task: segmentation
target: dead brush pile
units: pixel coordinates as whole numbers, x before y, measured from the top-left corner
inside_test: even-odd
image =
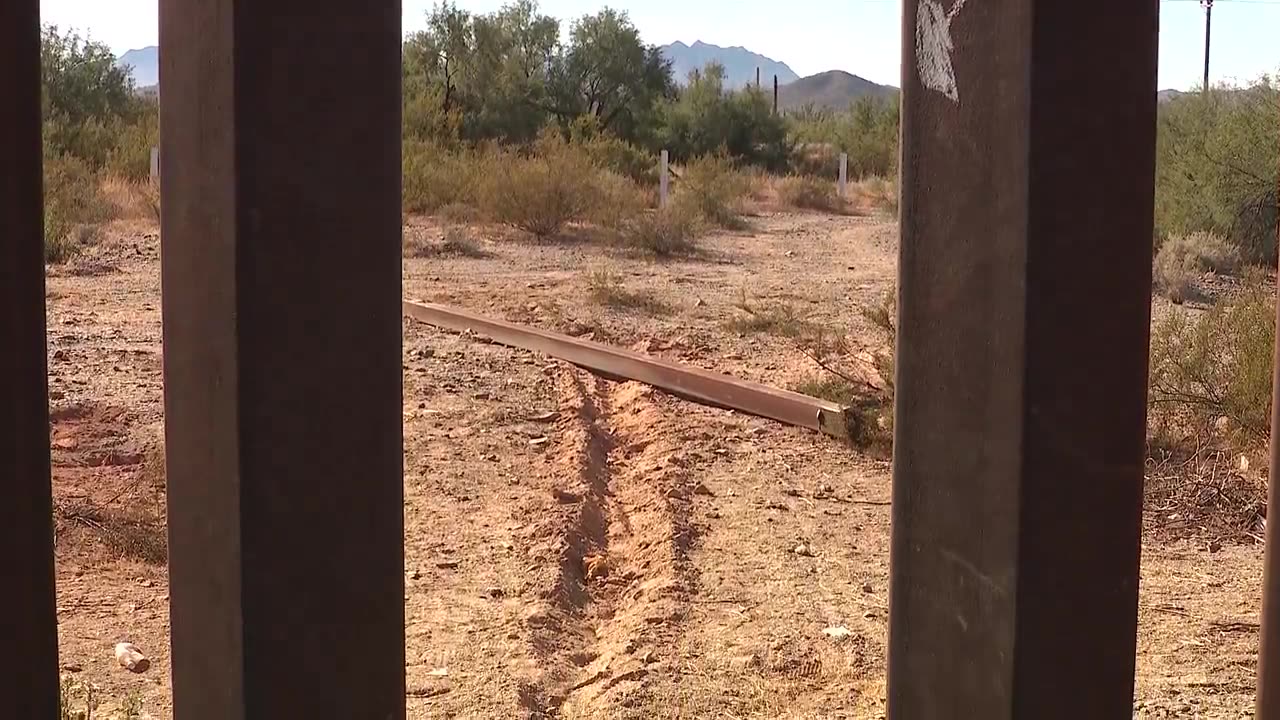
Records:
[[[1275,336],[1274,291],[1254,273],[1237,295],[1221,300],[1205,312],[1193,313],[1179,309],[1157,324],[1152,332],[1148,416],[1150,453],[1147,469],[1146,504],[1149,526],[1179,536],[1204,535],[1220,541],[1254,542],[1265,512],[1266,484],[1260,469],[1268,441],[1271,407],[1272,359]]]
[[[1162,448],[1151,452],[1146,464],[1144,492],[1144,529],[1153,536],[1171,538],[1204,537],[1213,542],[1263,542],[1266,511],[1266,481],[1252,471],[1248,455],[1236,455],[1224,450],[1198,445],[1190,451]]]

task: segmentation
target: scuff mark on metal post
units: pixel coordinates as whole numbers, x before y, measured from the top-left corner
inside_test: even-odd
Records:
[[[953,101],[959,103],[959,93],[952,61],[953,42],[950,31],[952,21],[964,6],[967,0],[956,0],[950,10],[945,10],[938,0],[919,0],[916,29],[916,53],[918,73],[924,87],[941,93]]]

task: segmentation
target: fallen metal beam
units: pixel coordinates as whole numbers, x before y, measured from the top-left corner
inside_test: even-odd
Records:
[[[403,312],[406,317],[439,327],[462,332],[471,331],[488,337],[501,344],[543,353],[609,376],[640,381],[682,397],[702,403],[731,409],[793,425],[812,429],[840,439],[848,439],[851,416],[847,409],[837,404],[808,396],[696,368],[689,367],[626,350],[547,331],[488,318],[463,310],[432,304],[404,301]]]

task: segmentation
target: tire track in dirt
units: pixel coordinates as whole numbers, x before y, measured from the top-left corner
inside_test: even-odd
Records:
[[[653,678],[674,659],[666,657],[682,630],[698,581],[687,554],[696,537],[689,519],[694,490],[688,475],[678,426],[664,413],[655,390],[638,383],[612,384],[576,370],[560,378],[561,418],[551,461],[557,475],[555,493],[561,511],[535,532],[558,548],[554,578],[539,592],[540,601],[525,616],[527,635],[540,666],[521,694],[521,702],[533,718],[603,716],[645,694]]]

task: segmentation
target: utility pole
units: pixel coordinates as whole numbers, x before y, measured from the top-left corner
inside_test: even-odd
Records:
[[[778,115],[778,92],[779,85],[778,80],[778,76],[775,74],[773,78],[773,114]]]
[[[1201,4],[1205,11],[1206,20],[1205,31],[1204,68],[1203,83],[1203,92],[1207,93],[1209,89],[1210,55],[1211,25],[1211,16],[1214,0],[1201,0]]]

